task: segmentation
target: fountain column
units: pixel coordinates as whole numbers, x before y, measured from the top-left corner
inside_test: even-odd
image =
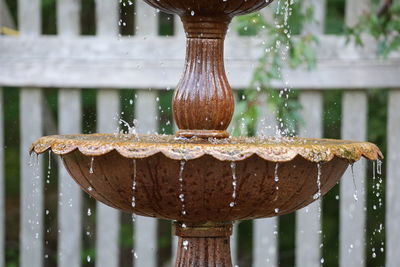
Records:
[[[232,265],[230,250],[230,237],[232,233],[232,223],[221,223],[189,224],[185,225],[181,223],[174,223],[174,231],[177,236],[179,236],[178,247],[175,267],[206,267],[210,266],[227,267],[231,267]]]
[[[229,136],[226,130],[232,118],[234,110],[234,99],[233,94],[225,73],[223,53],[224,47],[224,41],[228,26],[231,20],[230,16],[203,17],[192,13],[181,17],[184,25],[187,38],[185,69],[182,77],[175,91],[173,102],[173,108],[174,118],[179,128],[177,135],[184,137],[191,137],[195,136],[205,138],[209,137],[224,138]]]

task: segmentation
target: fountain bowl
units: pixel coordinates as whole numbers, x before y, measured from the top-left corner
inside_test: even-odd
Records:
[[[268,138],[250,138],[206,139],[197,138],[187,139],[177,138],[173,136],[93,134],[85,135],[50,136],[38,139],[31,147],[31,152],[42,153],[50,150],[54,153],[62,156],[66,169],[83,190],[96,199],[114,208],[130,213],[188,223],[217,223],[268,217],[286,214],[306,206],[328,192],[339,180],[348,166],[363,156],[371,160],[375,160],[382,156],[378,148],[370,143],[338,140],[291,138],[282,139]]]
[[[199,0],[193,1],[183,0],[143,0],[148,4],[164,12],[169,13],[173,13],[182,16],[205,16],[210,17],[221,16],[225,15],[231,18],[234,16],[247,14],[258,10],[268,5],[273,1],[259,0],[249,0],[245,1],[241,0]]]

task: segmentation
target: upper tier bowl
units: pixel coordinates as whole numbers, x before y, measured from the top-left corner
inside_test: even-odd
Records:
[[[143,0],[152,6],[161,10],[168,13],[173,13],[177,14],[181,16],[191,16],[195,15],[204,16],[217,16],[226,15],[232,18],[233,16],[242,15],[249,13],[254,12],[270,4],[273,1],[259,0],[246,0],[248,1],[240,0]]]

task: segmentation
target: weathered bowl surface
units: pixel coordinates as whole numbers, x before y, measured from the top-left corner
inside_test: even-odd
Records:
[[[152,6],[161,10],[168,13],[174,13],[183,16],[187,15],[214,16],[227,15],[231,17],[238,15],[241,15],[249,13],[254,12],[270,4],[272,0],[211,0],[143,0]]]
[[[98,200],[108,205],[130,213],[160,218],[189,222],[218,222],[250,219],[275,216],[292,212],[311,203],[318,192],[317,180],[319,168],[322,195],[329,191],[338,181],[350,163],[364,157],[375,160],[382,156],[375,145],[368,143],[333,140],[304,139],[298,138],[282,140],[249,138],[233,138],[225,140],[204,140],[200,139],[178,140],[171,136],[94,135],[53,136],[40,138],[32,146],[31,151],[42,153],[51,149],[54,153],[62,155],[67,169],[76,182],[89,194]],[[232,182],[236,176],[236,197],[233,197],[234,187]],[[133,180],[137,186],[133,192]],[[134,195],[135,205],[131,206]]]

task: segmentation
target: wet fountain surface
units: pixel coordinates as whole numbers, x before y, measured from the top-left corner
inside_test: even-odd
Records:
[[[108,205],[132,213],[154,217],[195,223],[222,222],[268,217],[289,213],[307,205],[327,192],[340,178],[350,163],[358,160],[363,156],[371,160],[376,160],[382,156],[378,148],[372,143],[323,139],[285,138],[230,138],[224,139],[178,138],[174,136],[115,134],[93,134],[91,135],[60,135],[40,138],[33,144],[31,151],[39,154],[50,150],[54,153],[62,156],[66,167],[71,175],[86,192]]]

